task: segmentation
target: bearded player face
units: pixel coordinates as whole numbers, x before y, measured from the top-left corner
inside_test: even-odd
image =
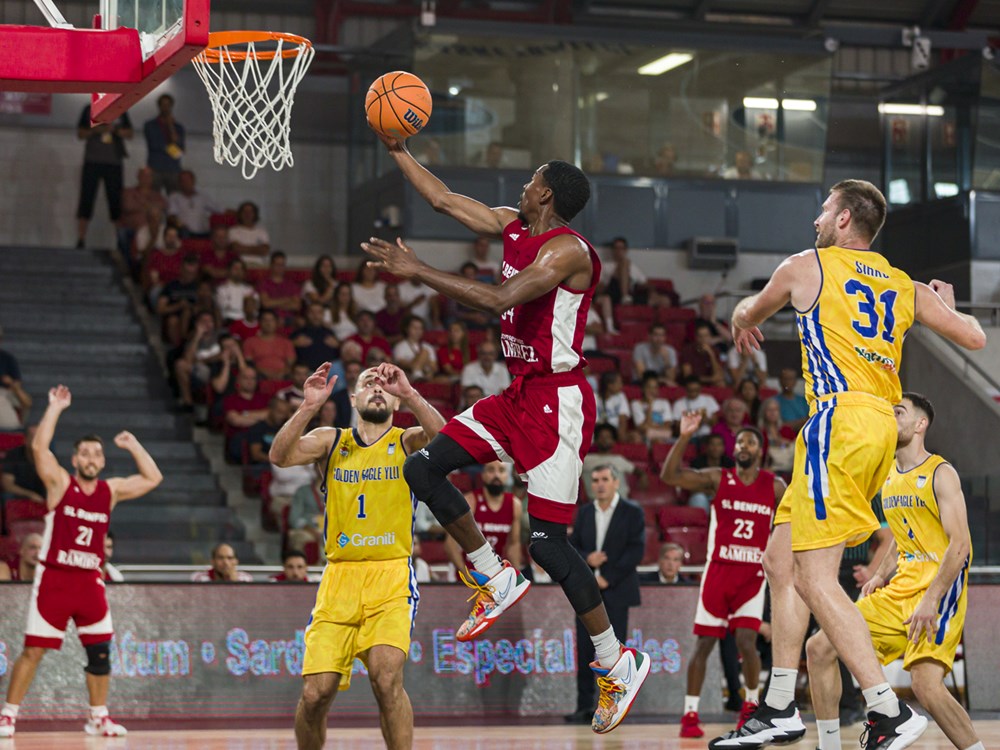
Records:
[[[383,381],[377,374],[375,368],[369,368],[361,373],[358,379],[352,401],[362,420],[376,424],[383,424],[391,420],[392,414],[398,407],[398,398],[383,390]]]
[[[761,443],[756,434],[748,430],[744,430],[739,433],[736,439],[733,457],[738,467],[745,470],[750,468],[755,465],[760,457],[762,448]]]
[[[97,479],[100,473],[104,468],[106,463],[102,444],[95,441],[81,441],[77,447],[72,457],[72,465],[80,477],[85,480],[90,481]]]

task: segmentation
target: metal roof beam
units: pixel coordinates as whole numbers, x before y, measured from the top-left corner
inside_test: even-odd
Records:
[[[825,36],[839,41],[842,45],[898,48],[901,47],[901,26],[863,25],[838,23],[822,25],[822,31]],[[981,50],[988,44],[993,32],[986,30],[951,31],[934,28],[921,31],[922,36],[930,39],[934,49],[958,49]]]
[[[814,1],[807,15],[805,25],[809,27],[817,26],[825,12],[831,3],[831,0],[814,0]]]

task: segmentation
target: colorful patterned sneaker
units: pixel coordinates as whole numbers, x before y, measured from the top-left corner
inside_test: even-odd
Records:
[[[698,712],[690,711],[682,716],[681,721],[680,737],[685,738],[699,738],[704,736],[704,732],[700,725],[700,720]]]
[[[475,601],[467,619],[457,630],[456,636],[459,641],[470,641],[485,633],[494,623],[501,614],[519,601],[530,587],[531,583],[505,559],[501,571],[491,579],[475,570],[469,571],[468,577],[464,572],[460,572],[461,580],[475,591],[468,601]]]
[[[16,720],[14,717],[0,713],[0,738],[9,738],[14,736]]]
[[[798,742],[807,732],[796,705],[793,701],[786,709],[779,711],[770,707],[765,703],[760,703],[755,710],[742,724],[739,728],[709,742],[709,750],[758,750],[768,745],[782,745]]]
[[[635,649],[622,647],[619,659],[610,670],[604,668],[597,662],[592,662],[590,666],[597,676],[599,695],[598,705],[591,724],[593,731],[600,734],[608,733],[618,726],[628,713],[649,672],[651,664],[649,655]]]
[[[105,715],[97,718],[92,718],[84,725],[84,730],[89,736],[106,737],[121,737],[126,735],[127,731],[125,727],[112,721],[110,717]]]
[[[754,701],[744,701],[741,708],[740,715],[736,728],[737,730],[741,728],[746,721],[755,713],[758,707],[758,702]]]
[[[861,747],[865,750],[901,750],[913,744],[922,734],[928,726],[928,719],[916,713],[904,703],[900,702],[900,714],[896,717],[887,717],[874,712],[869,712],[867,721],[861,736]]]

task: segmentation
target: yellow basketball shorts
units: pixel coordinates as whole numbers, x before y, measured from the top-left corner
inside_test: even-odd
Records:
[[[775,525],[791,522],[792,550],[799,551],[832,547],[843,542],[849,547],[865,541],[880,525],[871,509],[871,501],[884,484],[893,461],[897,438],[897,427],[892,407],[885,400],[863,393],[840,393],[813,403],[814,412],[801,430],[796,440],[793,476],[775,514]]]
[[[320,583],[315,606],[305,633],[305,651],[302,675],[330,672],[342,675],[339,690],[349,689],[354,659],[359,656],[365,663],[368,649],[377,645],[394,646],[408,654],[413,623],[419,598],[416,581],[408,557],[386,561],[332,562],[327,565]]]
[[[925,635],[916,645],[907,639],[909,625],[902,625],[912,614],[919,603],[922,595],[903,595],[894,591],[891,583],[887,586],[858,601],[857,605],[868,624],[875,650],[884,666],[903,656],[903,668],[908,670],[914,662],[925,659],[931,659],[944,665],[947,671],[951,670],[957,648],[961,640],[967,605],[967,589],[964,572],[941,601],[937,623],[938,629],[933,640],[929,640]]]

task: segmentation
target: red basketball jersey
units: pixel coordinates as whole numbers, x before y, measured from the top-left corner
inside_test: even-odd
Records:
[[[755,482],[748,486],[741,482],[735,469],[722,469],[720,484],[711,504],[708,557],[709,561],[761,565],[764,551],[768,541],[772,518],[776,503],[774,488],[774,474],[761,470]]]
[[[46,514],[44,536],[40,559],[47,567],[69,569],[98,570],[104,561],[104,539],[108,530],[112,500],[111,491],[107,482],[99,480],[93,493],[89,495],[84,493],[75,477],[70,477],[70,483],[59,504]]]
[[[473,492],[475,502],[474,517],[477,524],[486,539],[502,557],[507,546],[514,519],[514,495],[510,493],[504,493],[502,503],[499,509],[495,511],[491,509],[486,500],[485,494],[481,489]]]
[[[504,282],[534,262],[542,246],[549,240],[561,234],[571,234],[581,239],[589,249],[593,270],[590,287],[584,291],[573,290],[561,284],[540,297],[506,311],[501,316],[501,343],[506,364],[513,377],[565,372],[587,365],[582,353],[582,344],[588,314],[595,290],[600,278],[601,264],[597,254],[586,240],[568,227],[560,227],[533,237],[526,226],[515,220],[506,226],[503,233],[504,245],[502,272]]]

